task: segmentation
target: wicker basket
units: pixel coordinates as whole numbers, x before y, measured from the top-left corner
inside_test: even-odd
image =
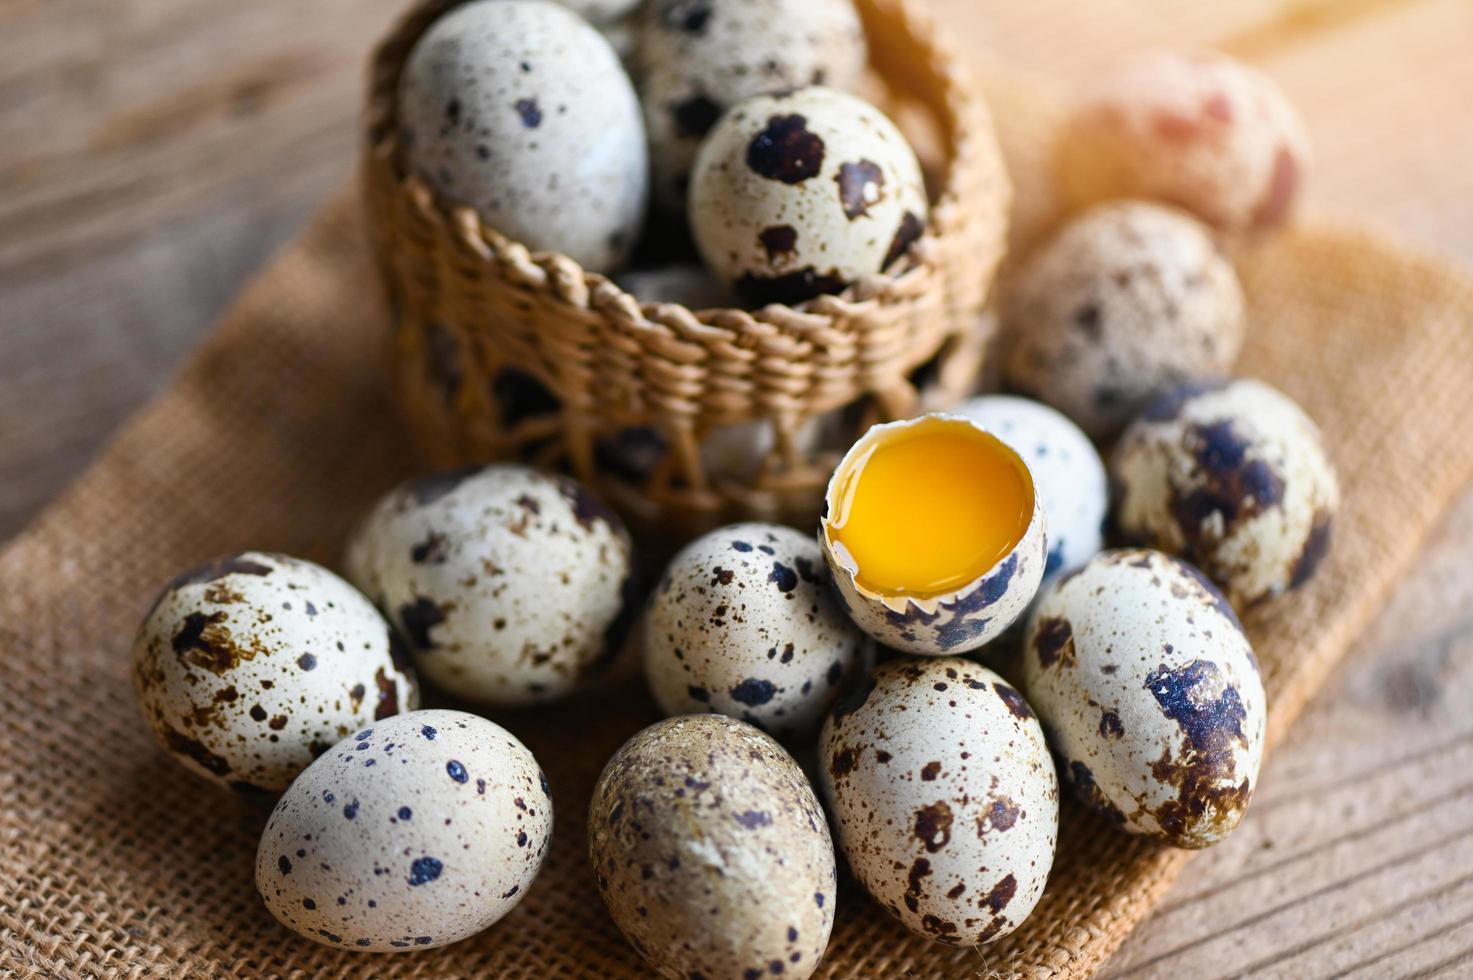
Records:
[[[858,427],[945,403],[966,393],[980,367],[988,331],[981,307],[1005,248],[1010,189],[988,112],[966,72],[910,0],[859,0],[878,89],[867,93],[906,127],[907,118],[927,119],[938,151],[928,163],[933,208],[926,233],[891,270],[795,308],[690,310],[680,305],[645,303],[562,255],[532,252],[486,227],[470,208],[444,209],[424,183],[403,170],[395,114],[400,69],[417,37],[456,0],[421,0],[381,44],[372,59],[363,179],[373,244],[396,318],[395,354],[400,398],[427,464],[445,466],[516,457],[564,468],[599,489],[637,523],[686,534],[737,518],[807,521],[816,515],[829,472]],[[757,453],[754,466],[714,465],[711,444],[734,436]]]

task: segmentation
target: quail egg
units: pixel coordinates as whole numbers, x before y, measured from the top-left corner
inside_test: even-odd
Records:
[[[1108,490],[1105,466],[1087,435],[1063,414],[1040,402],[1008,395],[987,395],[968,400],[953,408],[954,413],[974,420],[1012,447],[1025,461],[1043,500],[1047,526],[1047,553],[1043,581],[1044,586],[1060,573],[1079,567],[1103,547],[1103,530],[1108,508]]]
[[[589,854],[600,892],[615,922],[638,952],[664,977],[809,977],[824,953],[833,923],[836,886],[835,856],[825,817],[812,788],[799,766],[774,740],[748,724],[718,715],[691,715],[664,720],[636,734],[609,760],[594,790],[589,815]]]
[[[418,691],[392,630],[366,598],[337,576],[316,564],[278,554],[244,552],[207,563],[178,576],[159,596],[140,627],[133,648],[134,681],[143,714],[163,746],[188,769],[219,784],[242,790],[281,791],[318,756],[357,727],[418,706]]]
[[[1062,181],[1066,194],[1078,205],[1120,196],[1156,199],[1185,208],[1210,225],[1229,232],[1259,231],[1283,224],[1290,215],[1309,160],[1309,142],[1302,121],[1283,93],[1267,76],[1221,53],[1154,52],[1140,55],[1095,79],[1066,127],[1060,146]]]
[[[641,13],[636,58],[646,127],[650,138],[654,196],[658,205],[676,211],[684,208],[691,167],[698,146],[726,109],[746,98],[812,84],[825,84],[844,91],[856,84],[867,57],[863,29],[851,0],[652,0]]]
[[[1052,865],[1058,827],[1058,782],[1039,722],[1021,695],[993,672],[962,658],[904,659],[886,663],[836,705],[821,734],[822,789],[833,814],[841,848],[865,890],[911,930],[942,943],[971,946],[995,940],[1019,927],[1039,901]]]
[[[641,0],[556,0],[562,5],[572,10],[591,23],[602,28],[634,13],[640,5]]]
[[[1262,754],[1267,711],[1265,694],[1252,648],[1227,601],[1196,568],[1159,552],[1140,550],[1104,551],[1076,572],[1063,576],[1041,597],[1030,619],[1024,653],[1025,690],[1060,758],[1061,770],[1081,799],[1130,833],[1147,835],[1178,847],[1201,848],[1222,840],[1243,818],[1255,786]]]
[[[478,470],[452,471],[412,481],[386,494],[356,532],[348,550],[349,572],[401,629],[422,676],[450,692],[485,704],[507,706],[544,702],[568,694],[617,651],[626,621],[622,614],[631,588],[631,543],[621,521],[594,496],[571,479],[518,465],[492,465]]]
[[[256,858],[256,886],[272,915],[293,931],[325,945],[372,952],[408,951],[443,946],[479,932],[500,919],[520,901],[537,875],[551,839],[553,814],[548,783],[531,752],[509,732],[484,718],[458,711],[428,710],[400,715],[357,732],[306,769],[281,798],[264,828]]]
[[[398,115],[407,166],[449,203],[475,208],[487,225],[533,250],[564,253],[591,271],[607,271],[620,264],[639,236],[648,190],[647,149],[638,100],[616,53],[596,30],[572,12],[543,0],[479,0],[456,7],[434,22],[412,49],[400,85]]]
[[[643,628],[645,674],[656,701],[667,714],[715,712],[742,719],[783,738],[812,738],[845,681],[865,669],[869,646],[835,601],[819,546],[811,537],[781,525],[749,523],[720,528],[693,542],[674,557],[650,599]]]
[[[1103,204],[1076,218],[1024,264],[1006,301],[1004,375],[1013,386],[1058,408],[1094,438],[1113,435],[1154,396],[1185,380],[1226,373],[1238,356],[1244,337],[1244,300],[1233,268],[1201,225],[1180,212],[1140,201]]]
[[[1189,384],[1159,399],[1126,430],[1111,459],[1111,475],[1117,490],[1116,525],[1124,538],[1184,557],[1204,570],[1240,609],[1275,597],[1310,580],[1328,550],[1339,499],[1338,480],[1313,422],[1291,399],[1268,385],[1250,378],[1223,383]]]
[[[817,85],[783,94],[758,96],[740,103],[725,114],[702,143],[694,165],[689,201],[691,228],[706,265],[750,304],[798,303],[821,294],[840,292],[856,279],[888,269],[924,233],[927,201],[919,164],[901,132],[879,110],[855,96]]]
[[[970,418],[932,413],[918,418],[874,426],[856,441],[837,466],[828,486],[818,537],[841,600],[852,619],[873,638],[893,649],[933,656],[973,651],[1001,635],[1025,611],[1038,589],[1046,563],[1044,507],[1028,468],[1018,453]]]

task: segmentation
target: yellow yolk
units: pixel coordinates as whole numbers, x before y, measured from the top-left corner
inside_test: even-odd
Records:
[[[857,565],[856,582],[865,590],[883,596],[928,597],[958,589],[984,575],[1021,541],[1032,519],[1034,492],[1031,476],[1017,455],[994,437],[961,420],[930,418],[906,427],[877,434],[872,445],[853,461],[836,488],[834,507],[826,532],[831,543],[841,543]]]

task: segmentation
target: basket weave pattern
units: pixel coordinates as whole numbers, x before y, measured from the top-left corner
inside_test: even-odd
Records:
[[[987,110],[965,72],[909,0],[864,0],[859,5],[870,40],[872,67],[898,103],[919,106],[935,119],[944,149],[927,232],[887,274],[865,277],[838,296],[822,296],[797,308],[691,310],[676,304],[646,304],[561,254],[534,253],[485,226],[470,208],[443,209],[423,180],[404,174],[394,113],[400,70],[415,40],[452,0],[422,0],[383,41],[372,61],[363,180],[372,241],[394,310],[400,397],[427,461],[447,465],[518,455],[561,465],[637,510],[721,518],[814,512],[833,460],[802,446],[796,435],[806,419],[867,399],[865,421],[909,415],[919,403],[910,373],[943,350],[979,362],[980,309],[1005,246],[1010,190]],[[753,421],[771,424],[773,450],[749,480],[715,480],[703,464],[699,446],[711,427]],[[628,426],[657,429],[668,452],[640,487],[621,486],[595,452],[598,438]],[[537,412],[524,411],[498,389],[507,369],[546,388]],[[948,381],[970,372],[942,370]]]

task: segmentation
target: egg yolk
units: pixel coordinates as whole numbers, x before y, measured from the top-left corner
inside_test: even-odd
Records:
[[[856,584],[877,595],[927,597],[958,589],[984,575],[1020,542],[1031,522],[1035,493],[1030,475],[1019,457],[996,438],[959,419],[930,418],[906,427],[881,433],[845,471],[836,489],[834,507],[826,532],[831,543],[841,543],[857,565]]]

